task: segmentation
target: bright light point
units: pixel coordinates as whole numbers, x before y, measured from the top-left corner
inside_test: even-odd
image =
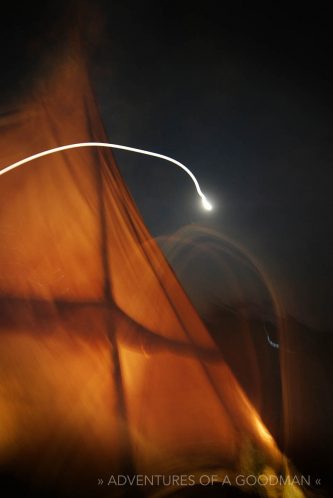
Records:
[[[203,207],[208,211],[211,211],[213,208],[212,204],[206,199],[208,198],[203,197],[202,200]]]

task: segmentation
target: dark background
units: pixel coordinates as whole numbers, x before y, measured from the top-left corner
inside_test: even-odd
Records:
[[[104,28],[92,62],[94,81],[99,103],[111,142],[147,149],[174,157],[191,168],[214,203],[215,209],[211,214],[202,211],[191,183],[184,173],[168,163],[127,153],[116,153],[120,168],[153,236],[165,235],[189,223],[198,223],[231,237],[252,252],[271,276],[288,312],[307,324],[324,329],[331,329],[331,284],[333,263],[331,214],[332,210],[332,60],[331,17],[323,4],[316,6],[246,2],[186,2],[115,1],[101,5]],[[224,278],[216,271],[214,285],[211,281],[211,272],[204,272],[205,259],[201,258],[199,265],[190,266],[181,276],[183,283],[198,306],[205,295],[223,295]],[[199,298],[193,289],[194,284],[202,290]]]

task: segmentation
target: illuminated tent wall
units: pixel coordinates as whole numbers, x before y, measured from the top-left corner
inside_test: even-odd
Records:
[[[46,157],[0,177],[0,463],[3,475],[42,489],[50,488],[64,495],[113,496],[122,490],[97,485],[97,479],[120,473],[158,474],[209,473],[232,476],[237,472],[256,474],[286,471],[280,452],[213,342],[157,246],[151,239],[124,184],[109,150],[78,149]],[[2,167],[29,155],[55,146],[82,141],[107,141],[89,85],[84,64],[79,56],[67,56],[47,78],[40,79],[28,101],[0,119],[0,146]],[[147,488],[144,493],[154,493],[156,489]],[[302,496],[299,490],[293,488],[295,495]]]

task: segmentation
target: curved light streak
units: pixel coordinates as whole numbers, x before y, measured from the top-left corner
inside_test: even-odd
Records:
[[[264,321],[263,323],[265,332],[266,334],[267,340],[270,345],[271,346],[276,349],[279,349],[280,347],[279,343],[274,342],[272,339],[271,339],[266,327],[266,322]]]
[[[16,162],[0,170],[0,175],[3,175],[27,163],[39,158],[59,152],[77,148],[88,147],[101,147],[117,149],[133,152],[163,159],[176,165],[185,171],[189,175],[193,182],[203,205],[204,209],[210,211],[214,208],[202,191],[198,181],[192,171],[183,164],[176,160],[168,156],[145,150],[122,145],[100,142],[81,142],[79,143],[69,144],[49,149],[32,155]]]

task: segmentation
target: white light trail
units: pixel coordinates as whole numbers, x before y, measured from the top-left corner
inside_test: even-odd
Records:
[[[198,181],[190,169],[178,161],[168,156],[145,150],[122,145],[100,142],[81,142],[79,143],[65,145],[53,148],[37,153],[18,161],[0,170],[0,175],[3,175],[19,167],[36,159],[59,152],[77,148],[88,147],[101,147],[118,149],[133,152],[163,159],[176,165],[185,171],[189,175],[193,182],[203,205],[204,209],[210,211],[214,208],[202,191]]]

